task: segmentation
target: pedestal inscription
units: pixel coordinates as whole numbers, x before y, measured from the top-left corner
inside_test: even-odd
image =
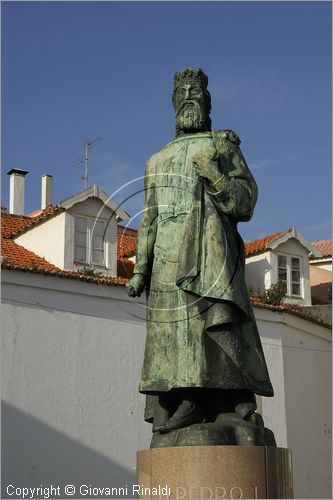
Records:
[[[290,450],[282,448],[258,446],[232,446],[196,446],[149,449],[138,452],[138,498],[204,499],[279,498],[293,498],[291,455]]]

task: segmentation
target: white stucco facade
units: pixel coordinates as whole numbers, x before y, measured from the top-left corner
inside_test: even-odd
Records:
[[[270,288],[273,282],[271,259],[272,251],[267,251],[256,255],[252,255],[246,258],[245,273],[245,277],[248,288],[252,290],[255,295],[258,291],[262,292],[266,289]]]
[[[138,394],[145,333],[145,314],[144,301],[130,301],[124,287],[102,286],[78,281],[3,270],[2,354],[3,444],[5,456],[2,480],[21,486],[34,486],[42,484],[90,484],[119,487],[135,482],[136,450],[149,447],[151,428],[143,422],[144,398]]]
[[[3,269],[2,357],[3,435],[4,459],[3,482],[32,487],[42,484],[88,484],[120,487],[135,482],[135,455],[137,450],[149,447],[151,426],[143,421],[144,397],[137,394],[143,355],[145,332],[145,299],[131,300],[122,286],[107,286]],[[295,498],[329,498],[331,470],[331,335],[328,329],[300,318],[255,307],[255,313],[275,394],[275,398],[259,398],[266,426],[275,432],[278,446],[293,448]]]
[[[287,313],[274,312],[256,307],[255,313],[267,364],[275,394],[273,398],[261,398],[260,405],[266,426],[274,431],[278,446],[291,448],[293,455],[294,487],[295,498],[331,498],[331,412],[332,404],[331,373],[331,330]]]
[[[44,258],[61,269],[65,269],[65,239],[66,217],[66,213],[62,212],[51,218],[45,223],[38,225],[18,236],[15,240],[16,243]]]

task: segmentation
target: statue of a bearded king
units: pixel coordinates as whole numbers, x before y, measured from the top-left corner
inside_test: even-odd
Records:
[[[145,175],[145,206],[139,231],[134,275],[128,284],[128,294],[134,297],[147,290],[147,333],[140,391],[147,396],[145,419],[153,423],[152,447],[191,444],[274,444],[273,433],[264,427],[262,417],[256,412],[256,395],[274,396],[244,276],[245,258],[244,245],[237,229],[238,222],[250,220],[257,200],[257,187],[240,149],[240,140],[236,133],[230,130],[211,131],[211,97],[207,89],[208,79],[201,69],[187,68],[175,74],[172,100],[176,116],[176,137],[148,160]]]

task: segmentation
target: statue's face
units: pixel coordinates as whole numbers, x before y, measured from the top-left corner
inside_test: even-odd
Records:
[[[204,91],[198,83],[188,81],[179,86],[174,97],[174,102],[176,114],[176,124],[178,129],[184,131],[201,130],[204,126],[206,115],[206,100]]]

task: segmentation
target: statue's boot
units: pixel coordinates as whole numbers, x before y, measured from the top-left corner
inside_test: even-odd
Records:
[[[256,403],[250,402],[246,402],[248,403],[241,403],[235,406],[235,412],[241,416],[244,420],[249,420],[252,414],[254,414],[257,408],[257,407]]]
[[[203,418],[202,412],[200,408],[193,401],[184,400],[179,406],[176,411],[164,426],[161,426],[158,430],[162,433],[166,433],[176,429],[182,428],[193,424],[202,422]]]
[[[242,417],[241,418],[245,420],[249,420],[252,414],[254,414],[257,408],[255,396],[251,391],[244,391],[235,391],[234,396],[235,408],[235,412]]]
[[[166,424],[169,418],[169,400],[167,394],[161,394],[156,397],[154,412],[152,432],[159,432]]]

